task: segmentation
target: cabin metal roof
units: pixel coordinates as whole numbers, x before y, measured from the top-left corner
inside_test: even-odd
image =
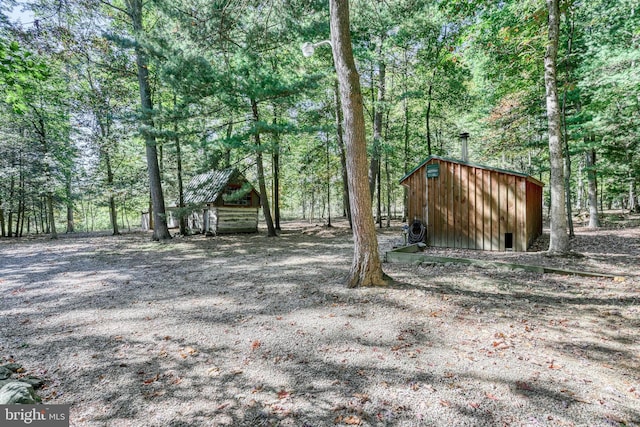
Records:
[[[237,172],[233,167],[225,170],[213,171],[194,176],[187,185],[184,194],[184,201],[188,204],[192,204],[213,203],[221,196],[224,189]]]
[[[544,188],[544,183],[527,174],[521,172],[488,166],[474,163],[466,162],[461,160],[432,155],[428,157],[412,170],[400,179],[399,183],[402,184],[406,179],[432,160],[439,160],[441,161],[459,164],[466,166],[512,175],[523,177],[532,182]]]

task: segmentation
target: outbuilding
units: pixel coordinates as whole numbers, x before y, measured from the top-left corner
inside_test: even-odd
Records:
[[[185,188],[184,197],[185,204],[189,207],[192,213],[188,216],[188,225],[191,230],[209,234],[239,233],[258,232],[258,210],[260,206],[260,195],[246,178],[235,167],[223,170],[213,171],[194,176]]]
[[[526,251],[536,238],[542,234],[542,207],[543,183],[527,174],[436,156],[430,156],[400,180],[400,184],[408,188],[408,221],[420,220],[426,229],[425,241],[429,246],[498,251]]]

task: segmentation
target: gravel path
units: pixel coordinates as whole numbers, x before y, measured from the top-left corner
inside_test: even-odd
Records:
[[[43,376],[48,383],[39,393],[47,403],[71,403],[71,425],[79,426],[640,426],[640,281],[636,275],[617,280],[516,272],[460,265],[430,266],[388,264],[383,268],[398,283],[387,288],[347,289],[342,284],[351,262],[352,244],[348,230],[311,227],[288,230],[275,240],[261,235],[177,238],[166,244],[151,243],[147,234],[66,237],[59,240],[0,241],[0,363],[15,361],[26,367],[25,375]],[[640,259],[640,228],[618,231],[606,230],[580,235],[589,246],[588,256],[576,263],[623,274],[636,274]],[[486,254],[474,251],[472,255],[522,262],[534,260],[539,254]],[[389,250],[400,234],[397,229],[380,233],[381,249]],[[597,239],[617,242],[611,254]]]

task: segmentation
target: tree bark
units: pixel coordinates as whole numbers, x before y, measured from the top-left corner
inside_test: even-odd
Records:
[[[116,203],[115,198],[113,191],[114,176],[111,162],[111,158],[108,147],[105,147],[105,151],[104,155],[107,172],[107,184],[110,192],[109,197],[109,208],[110,218],[112,226],[112,236],[120,235],[118,224],[117,215]]]
[[[326,141],[326,179],[327,213],[327,227],[332,227],[331,218],[331,179],[330,156],[330,148],[329,139],[327,136]]]
[[[594,148],[585,153],[585,159],[588,187],[589,220],[589,228],[600,228],[598,205],[597,190],[597,177],[595,168],[596,158],[596,154]]]
[[[278,141],[274,148],[274,152],[272,157],[273,163],[273,194],[274,226],[276,230],[281,230],[280,219],[281,219],[280,206],[280,153],[280,146]]]
[[[562,138],[560,115],[557,87],[557,60],[559,37],[559,0],[547,0],[548,12],[548,42],[544,61],[546,97],[550,163],[550,189],[551,193],[550,228],[550,242],[548,250],[549,254],[563,254],[569,252],[569,239],[567,233],[567,224],[564,179],[564,169]]]
[[[348,172],[346,164],[346,153],[343,136],[343,128],[342,124],[343,120],[341,107],[339,87],[339,82],[335,79],[334,86],[335,108],[336,132],[336,138],[339,149],[342,173],[343,191],[343,202],[345,209],[347,218],[349,222],[350,228],[353,228],[350,205],[349,191],[348,176]]]
[[[368,182],[365,127],[363,104],[359,78],[353,57],[349,21],[349,2],[340,0],[330,0],[331,30],[332,51],[339,83],[344,121],[344,129],[351,208],[353,224],[354,248],[354,257],[346,285],[351,288],[360,286],[385,285],[385,280],[378,252],[378,243],[372,215],[371,195]]]
[[[376,192],[376,185],[378,184],[380,169],[382,130],[383,120],[386,83],[386,69],[384,61],[380,60],[378,66],[379,70],[378,75],[378,86],[377,97],[374,108],[373,139],[373,144],[369,172],[369,183],[372,200]],[[378,193],[377,199],[380,204],[380,194]],[[380,56],[383,53],[379,52]],[[373,91],[373,83],[372,88]]]
[[[277,235],[273,222],[270,209],[267,195],[266,182],[264,172],[263,157],[262,153],[260,133],[258,129],[255,129],[254,138],[256,145],[257,156],[256,160],[260,193],[262,207],[263,209],[263,213],[267,227],[267,237],[276,237]],[[259,120],[259,113],[257,101],[251,98],[251,105],[254,123],[258,126]]]
[[[280,231],[281,227],[280,222],[281,218],[280,207],[280,146],[280,133],[276,132],[274,135],[274,149],[272,157],[273,165],[273,197],[274,225],[276,230]],[[277,107],[274,103],[273,108],[273,123],[275,129],[278,123],[278,112]]]
[[[563,133],[564,147],[564,159],[565,163],[564,168],[565,193],[566,203],[567,221],[570,238],[575,236],[573,220],[572,204],[571,183],[572,164],[569,146],[568,133],[568,129],[566,117],[567,95],[567,88],[570,77],[570,58],[572,51],[572,46],[574,30],[574,24],[572,20],[569,24],[570,28],[567,44],[567,49],[565,59],[566,74],[562,100],[561,115],[561,120]]]
[[[45,196],[45,200],[47,211],[47,217],[49,224],[48,232],[51,234],[50,239],[57,239],[58,236],[55,224],[55,217],[53,195],[53,190],[49,189]],[[33,123],[34,129],[40,140],[42,146],[43,154],[46,156],[49,152],[48,135],[44,119],[37,113],[38,118]],[[49,166],[45,166],[44,173],[50,180],[51,171]],[[16,236],[19,236],[19,220],[17,220]]]
[[[6,237],[5,227],[5,223],[4,210],[2,207],[0,207],[0,237]],[[3,206],[2,205],[2,201],[0,198],[0,206]]]
[[[427,145],[428,155],[431,156],[432,154],[432,145],[431,136],[430,121],[431,103],[433,83],[432,81],[429,85],[428,94],[427,108],[426,113],[426,133]],[[434,72],[435,75],[435,69]]]
[[[179,127],[177,118],[173,117],[173,135],[176,151],[177,173],[178,197],[178,202],[179,212],[178,216],[179,224],[179,231],[182,236],[186,235],[187,231],[187,219],[184,211],[185,205],[184,199],[183,176],[182,156],[181,143],[179,135]],[[177,97],[174,92],[173,104],[174,112],[177,110]]]
[[[49,192],[46,197],[46,201],[47,205],[48,215],[50,226],[50,239],[57,239],[58,237],[55,222],[55,214],[53,206],[54,206],[53,199],[53,193]]]
[[[71,170],[66,177],[66,208],[67,224],[66,233],[75,233],[74,215],[74,211],[72,193],[72,181]]]
[[[405,49],[403,53],[404,57],[403,78],[403,91],[405,95],[403,97],[403,130],[404,150],[404,154],[403,158],[404,162],[403,169],[403,174],[406,175],[409,170],[409,148],[410,136],[409,127],[410,117],[407,92],[408,92],[407,77],[407,66],[408,62],[407,57],[407,50]],[[402,222],[406,222],[408,217],[408,189],[406,186],[402,186],[403,190],[403,211]]]
[[[150,192],[153,210],[153,240],[166,240],[171,238],[167,225],[164,199],[162,187],[156,139],[153,133],[154,123],[152,116],[153,106],[149,81],[148,63],[146,55],[139,43],[140,35],[143,31],[142,22],[142,0],[126,0],[127,10],[131,19],[136,40],[135,50],[138,80],[142,111],[142,123],[146,129],[142,129],[145,142],[145,151],[148,171]]]

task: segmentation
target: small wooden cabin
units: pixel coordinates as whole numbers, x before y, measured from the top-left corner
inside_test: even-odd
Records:
[[[193,210],[188,219],[188,225],[191,230],[209,234],[258,232],[258,210],[260,206],[260,198],[259,194],[240,172],[233,168],[223,170],[207,172],[193,177],[186,187],[184,194],[185,204]]]
[[[421,221],[426,227],[426,242],[429,246],[499,251],[526,251],[533,241],[542,234],[542,207],[543,183],[525,174],[431,155],[399,182],[408,189],[408,203],[409,223],[416,219]]]

